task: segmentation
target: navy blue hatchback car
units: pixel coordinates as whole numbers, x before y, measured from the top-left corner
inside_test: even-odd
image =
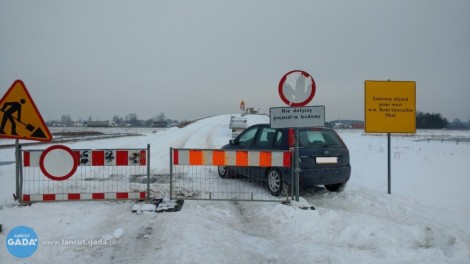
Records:
[[[350,177],[351,170],[349,154],[349,150],[338,134],[331,128],[303,128],[299,129],[299,147],[300,165],[301,171],[299,177],[299,185],[302,187],[312,187],[318,185],[324,185],[327,190],[335,192],[342,191]],[[269,124],[258,124],[250,127],[243,131],[238,137],[230,140],[229,144],[222,147],[222,149],[243,150],[288,150],[293,148],[295,143],[294,130],[290,128],[271,128]],[[272,195],[279,195],[286,187],[291,185],[292,174],[291,168],[275,167],[251,167],[219,166],[218,171],[219,175],[223,178],[239,175],[251,178],[265,178],[267,186]]]

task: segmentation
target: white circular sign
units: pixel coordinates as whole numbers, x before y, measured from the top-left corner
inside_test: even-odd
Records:
[[[52,180],[59,181],[65,180],[69,178],[74,174],[77,169],[78,164],[78,160],[76,154],[69,148],[65,146],[61,145],[55,145],[50,147],[43,151],[40,157],[39,165],[41,170],[45,176]]]
[[[316,90],[315,82],[311,76],[307,72],[300,70],[294,70],[287,73],[281,78],[278,89],[279,94],[283,102],[290,106],[295,107],[305,106],[307,104],[312,100],[315,94]]]

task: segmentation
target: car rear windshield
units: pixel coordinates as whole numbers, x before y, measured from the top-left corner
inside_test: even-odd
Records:
[[[309,129],[307,130],[300,130],[299,132],[300,144],[299,142],[300,147],[313,147],[317,146],[334,147],[342,147],[343,145],[341,140],[336,133],[332,130],[325,130]]]

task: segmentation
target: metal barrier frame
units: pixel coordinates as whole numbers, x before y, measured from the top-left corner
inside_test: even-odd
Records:
[[[115,149],[86,149],[92,151],[104,151],[108,150],[119,151],[141,151],[145,150],[145,165],[140,165],[139,167],[145,166],[145,175],[143,175],[146,179],[146,190],[137,192],[123,192],[117,191],[107,192],[89,193],[91,192],[78,193],[34,194],[32,195],[43,195],[43,200],[32,200],[30,196],[26,196],[29,194],[24,194],[24,173],[23,169],[24,165],[23,154],[26,151],[45,151],[36,149],[28,150],[22,150],[22,147],[19,143],[16,148],[16,190],[15,199],[18,199],[20,203],[44,202],[63,201],[111,200],[137,200],[150,199],[150,144],[147,144],[147,148],[137,148]],[[73,152],[84,150],[84,149],[74,149]],[[104,167],[111,167],[111,165],[101,165]],[[123,167],[120,165],[112,165],[114,167]],[[128,167],[134,167],[131,165],[125,165]],[[114,197],[110,197],[110,194],[114,194]]]
[[[174,164],[174,150],[182,151],[215,151],[238,152],[259,152],[282,153],[289,153],[289,166],[282,166],[292,171],[292,162],[293,156],[291,151],[281,150],[232,150],[210,149],[198,149],[176,148],[170,148],[170,199],[195,200],[227,201],[246,201],[269,202],[289,201],[291,198],[291,193],[288,191],[293,189],[291,188],[287,191],[284,185],[284,191],[278,196],[273,196],[267,189],[265,185],[260,186],[256,186],[256,188],[260,188],[260,192],[255,194],[252,191],[250,198],[220,198],[214,197],[211,192],[208,192],[208,198],[192,197],[183,197],[175,195],[175,185],[176,179],[174,166],[194,166],[202,168],[203,170],[208,171],[208,168],[222,166],[219,164],[206,164],[190,165],[182,164],[184,165]],[[269,168],[276,167],[282,167],[280,166],[265,166],[247,165],[247,167],[264,167]],[[243,178],[236,178],[242,182],[253,181],[251,178],[245,178],[248,179],[244,181]],[[223,179],[215,172],[217,178],[224,181],[228,179]],[[265,199],[254,198],[257,196],[268,197]],[[247,193],[242,191],[241,189],[240,194],[244,194]],[[261,194],[261,192],[266,194],[267,195]]]

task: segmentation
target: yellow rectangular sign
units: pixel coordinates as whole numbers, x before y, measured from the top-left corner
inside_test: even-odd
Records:
[[[370,133],[416,133],[416,82],[412,81],[373,81],[367,80],[365,83],[365,132]]]

